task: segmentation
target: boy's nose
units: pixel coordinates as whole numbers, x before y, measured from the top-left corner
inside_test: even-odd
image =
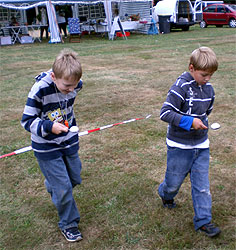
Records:
[[[206,78],[206,81],[209,81],[211,77],[212,76],[206,76],[205,80]]]

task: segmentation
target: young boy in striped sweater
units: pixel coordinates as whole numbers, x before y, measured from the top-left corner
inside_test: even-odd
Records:
[[[40,74],[36,79],[36,82],[29,93],[22,118],[21,124],[25,129],[31,133],[32,147],[41,170],[45,178],[45,185],[57,210],[59,217],[59,227],[62,233],[68,241],[72,242],[82,240],[82,235],[78,229],[78,224],[80,220],[80,215],[71,191],[76,185],[81,183],[81,179],[80,175],[81,169],[81,162],[78,154],[79,146],[79,142],[78,133],[73,133],[69,131],[70,127],[76,125],[76,122],[73,110],[73,106],[77,93],[81,90],[82,86],[81,75],[82,77],[82,69],[76,53],[70,50],[64,49],[57,57],[54,62],[51,70]]]
[[[192,189],[192,198],[195,215],[193,220],[196,231],[200,231],[211,237],[218,235],[220,233],[220,229],[211,223],[212,216],[211,211],[212,206],[211,201],[210,187],[208,175],[209,169],[209,150],[208,127],[208,115],[211,113],[215,96],[214,90],[209,81],[211,77],[218,67],[218,62],[215,54],[209,47],[202,47],[193,51],[190,58],[189,68],[189,72],[184,72],[171,87],[160,113],[161,120],[169,123],[167,133],[166,144],[167,142],[167,168],[164,181],[159,186],[158,192],[162,200],[164,207],[171,208],[177,207],[174,200],[185,178],[189,172]]]

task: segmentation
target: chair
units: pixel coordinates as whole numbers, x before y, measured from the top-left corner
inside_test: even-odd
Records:
[[[80,42],[81,32],[80,19],[78,18],[68,18],[68,30],[70,35],[69,38],[69,42]]]

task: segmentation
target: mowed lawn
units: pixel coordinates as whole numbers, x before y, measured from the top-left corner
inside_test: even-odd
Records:
[[[1,159],[0,202],[0,250],[34,249],[38,250],[83,249],[235,249],[235,175],[236,149],[235,140],[236,126],[235,119],[236,101],[235,94],[236,76],[235,72],[236,64],[236,29],[211,27],[204,29],[194,26],[188,32],[176,31],[169,34],[152,36],[133,34],[126,40],[119,38],[113,41],[95,35],[83,36],[80,43],[49,44],[45,41],[40,43],[0,47],[1,79],[0,77],[1,141],[0,155],[5,154],[30,145],[30,134],[21,127],[20,121],[29,90],[34,82],[34,77],[41,72],[49,69],[60,50],[64,48],[72,48],[79,54],[83,69],[84,88],[77,97],[74,108],[77,121],[82,131],[135,118],[145,117],[150,114],[150,118],[95,132],[80,138],[80,155],[83,165],[82,184],[74,189],[74,196],[81,214],[81,220],[79,227],[84,236],[83,242],[67,243],[57,227],[58,218],[56,211],[44,186],[44,180],[32,151]],[[211,239],[194,231],[190,181],[187,176],[176,199],[178,207],[172,210],[164,209],[157,194],[157,188],[164,178],[166,166],[166,149],[165,140],[167,124],[159,120],[160,108],[165,100],[168,89],[182,72],[188,70],[189,57],[192,51],[200,46],[210,46],[215,52],[219,61],[219,69],[213,76],[211,81],[215,89],[216,97],[213,113],[209,116],[209,123],[217,122],[221,124],[221,130],[209,131],[211,153],[210,170],[213,221],[223,230],[219,237]]]

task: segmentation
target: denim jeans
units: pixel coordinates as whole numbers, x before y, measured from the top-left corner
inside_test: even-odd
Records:
[[[194,211],[195,215],[193,219],[194,225],[195,230],[196,230],[205,224],[211,222],[211,206],[212,208],[211,200],[210,187],[208,175],[209,169],[209,148],[203,149],[183,149],[172,147],[167,146],[167,168],[164,181],[160,185],[158,189],[159,196],[166,200],[172,200],[177,194],[186,176],[190,173],[191,188]]]
[[[80,215],[74,199],[72,194],[73,189],[76,185],[81,183],[81,179],[80,174],[82,168],[80,159],[78,153],[72,155],[66,156],[51,160],[46,160],[37,159],[41,170],[45,178],[45,184],[47,191],[51,194],[51,198],[58,212],[59,217],[59,221],[58,225],[61,230],[67,229],[73,227],[77,227],[80,220]]]

